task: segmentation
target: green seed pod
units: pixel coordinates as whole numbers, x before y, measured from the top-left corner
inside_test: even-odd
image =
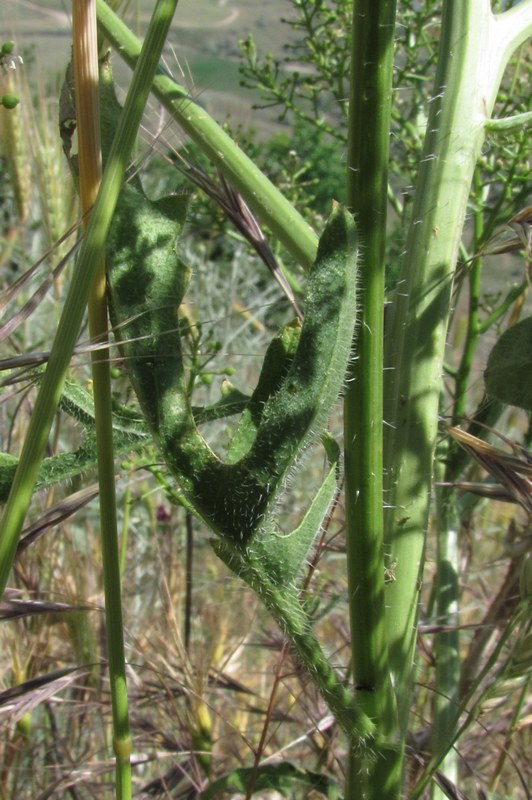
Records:
[[[6,93],[1,97],[0,102],[6,109],[13,109],[20,103],[19,98],[15,95],[11,93]]]

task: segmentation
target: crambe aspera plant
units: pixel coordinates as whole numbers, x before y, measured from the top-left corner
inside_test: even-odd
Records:
[[[102,132],[106,170],[77,264],[93,263],[91,274],[73,283],[34,415],[5,511],[1,543],[3,587],[6,581],[53,414],[60,400],[87,422],[93,416],[85,397],[62,383],[91,279],[106,238],[110,315],[144,418],[176,486],[172,495],[215,533],[214,548],[219,557],[260,596],[328,705],[346,738],[346,798],[398,798],[405,789],[405,758],[411,701],[418,607],[429,516],[446,334],[451,314],[453,281],[470,189],[488,127],[529,124],[529,115],[498,122],[492,115],[506,63],[532,32],[532,2],[525,0],[495,14],[486,0],[443,1],[436,74],[426,111],[426,129],[399,276],[384,326],[384,288],[389,180],[388,172],[396,3],[386,0],[354,0],[351,17],[349,106],[345,116],[347,152],[347,210],[335,205],[319,239],[298,213],[183,88],[161,68],[152,83],[156,97],[307,274],[302,321],[282,328],[267,349],[255,391],[232,406],[241,414],[224,459],[215,454],[198,428],[202,418],[223,418],[229,413],[226,401],[205,409],[192,408],[183,347],[186,326],[178,314],[191,275],[175,248],[188,214],[186,199],[178,195],[152,202],[133,179],[118,194],[138,120],[128,103],[120,116],[106,66],[102,67]],[[337,489],[339,447],[325,432],[325,421],[344,386],[344,474],[352,680],[345,680],[327,657],[313,629],[312,608],[301,598],[301,572]],[[304,450],[320,436],[329,462],[325,477],[297,528],[282,535],[278,517],[279,499]],[[444,701],[435,711],[437,731],[428,768],[410,793],[419,795],[447,755],[459,725],[460,699],[455,693],[455,641],[445,641],[449,673],[440,675]],[[283,786],[290,797],[290,772],[257,763],[255,769],[202,786],[204,798],[231,789],[252,795],[254,786]],[[130,65],[139,62],[140,44],[102,0],[97,11],[101,31]],[[436,778],[448,796],[456,796],[454,765],[447,764]],[[143,436],[132,424],[126,433],[139,447]],[[134,74],[151,83],[147,66]],[[128,127],[127,143],[118,144],[124,126]],[[118,149],[121,165],[112,173]]]

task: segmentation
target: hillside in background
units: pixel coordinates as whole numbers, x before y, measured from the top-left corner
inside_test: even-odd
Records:
[[[275,0],[266,4],[258,4],[253,0],[234,2],[230,0],[181,0],[166,51],[167,65],[178,81],[187,85],[193,94],[201,96],[201,101],[220,121],[230,117],[245,127],[265,127],[272,130],[277,126],[270,124],[273,115],[262,113],[259,120],[250,116],[250,92],[239,87],[237,42],[252,32],[261,52],[272,51],[278,56],[289,31],[280,18],[289,12],[289,3],[285,0]],[[63,0],[6,0],[0,6],[0,29],[4,38],[13,38],[20,53],[24,56],[33,79],[43,82],[54,92],[60,81],[69,56],[71,31],[69,4]],[[153,4],[150,0],[137,0],[129,3],[129,10],[124,20],[141,36],[146,28]],[[118,79],[126,81],[125,68],[115,58],[115,68]]]

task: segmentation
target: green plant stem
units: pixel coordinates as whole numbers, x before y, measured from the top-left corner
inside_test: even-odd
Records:
[[[318,239],[315,233],[295,208],[242,151],[230,137],[191,96],[187,90],[175,83],[169,75],[160,70],[153,82],[153,93],[179,125],[201,149],[215,167],[219,169],[234,188],[240,192],[251,209],[289,251],[299,264],[308,269],[315,259]],[[100,29],[131,68],[136,64],[140,50],[140,42],[120,20],[103,0],[97,0],[97,12]]]
[[[186,532],[185,553],[185,593],[184,622],[183,639],[185,651],[188,655],[190,651],[192,628],[193,602],[193,580],[194,576],[193,569],[194,544],[193,537],[193,514],[189,511],[185,509],[185,528]]]
[[[334,715],[339,725],[348,737],[352,748],[369,754],[373,752],[376,726],[363,710],[354,696],[342,681],[325,654],[312,628],[312,622],[301,604],[294,585],[276,585],[272,581],[264,579],[262,558],[242,557],[238,550],[222,542],[218,541],[212,544],[217,555],[257,593],[276,621],[292,647],[295,654],[307,670],[314,683]]]
[[[102,345],[108,343],[108,334],[105,259],[102,255],[87,303],[91,342],[102,344],[101,349],[91,353],[98,470],[100,525],[105,602],[106,632],[113,724],[113,738],[115,757],[116,795],[119,800],[128,800],[131,796],[131,739],[129,721],[123,629],[121,587],[117,524],[113,438],[113,423],[110,366],[110,350]],[[85,228],[101,182],[102,163],[100,133],[98,48],[95,0],[73,0],[72,8],[73,30],[73,55],[78,143],[79,188]]]
[[[355,749],[350,763],[346,796],[352,798],[369,796],[398,797],[400,788],[399,748],[397,740],[391,748],[389,744],[397,727],[394,699],[389,675],[385,605],[385,570],[383,544],[382,439],[384,277],[388,191],[388,169],[395,15],[395,0],[354,0],[353,12],[347,177],[347,205],[354,214],[364,247],[359,286],[362,298],[356,341],[357,358],[350,364],[344,405],[347,554],[352,661],[357,701],[376,725],[382,741],[387,741],[386,750],[364,763],[360,760],[364,755]]]
[[[479,337],[491,327],[500,319],[501,319],[511,306],[513,306],[517,299],[529,289],[530,283],[527,275],[519,286],[512,287],[505,298],[497,308],[479,324]]]
[[[385,522],[386,548],[396,564],[394,581],[387,585],[390,654],[401,723],[406,724],[416,632],[417,610],[427,524],[445,340],[451,300],[452,280],[473,172],[484,137],[485,125],[491,115],[503,70],[512,52],[529,34],[532,27],[532,3],[527,0],[504,14],[493,16],[488,0],[464,0],[459,4],[446,0],[443,5],[438,66],[413,207],[413,218],[386,339],[385,434],[386,517]]]
[[[482,262],[481,257],[475,257],[468,271],[469,297],[469,304],[467,318],[467,326],[465,343],[457,372],[454,390],[455,399],[452,417],[452,424],[459,425],[465,415],[468,383],[479,336],[479,311],[481,284]],[[483,229],[483,215],[482,210],[476,210],[474,214],[474,252],[478,252],[478,245]],[[475,192],[481,192],[479,170],[475,170],[473,177]],[[447,468],[444,480],[450,482],[456,480],[458,476],[452,473]],[[452,449],[460,449],[456,444]]]
[[[457,712],[460,688],[460,664],[458,618],[459,590],[459,547],[458,542],[460,522],[456,507],[456,495],[454,489],[444,486],[437,491],[436,536],[436,560],[437,568],[435,581],[436,603],[436,624],[443,628],[436,636],[434,645],[435,669],[431,747],[433,753],[445,752],[457,721]],[[477,256],[469,269],[469,304],[466,338],[460,363],[456,373],[454,393],[455,397],[452,419],[454,424],[459,424],[464,416],[468,382],[478,339],[480,281],[482,260]],[[435,465],[444,483],[451,483],[459,478],[457,472],[462,462],[462,453],[456,443],[446,441],[445,469],[439,464]],[[451,782],[456,784],[458,777],[458,757],[456,752],[450,747],[439,768]],[[482,231],[482,212],[476,211],[474,219],[476,244]],[[441,788],[433,783],[432,790],[432,800],[438,800],[445,796]],[[473,178],[478,179],[478,169]]]
[[[494,119],[490,120],[486,125],[486,130],[491,133],[512,133],[516,131],[520,131],[528,127],[532,126],[532,111],[529,111],[506,118]]]
[[[123,498],[122,507],[123,508],[120,541],[120,575],[122,580],[123,578],[126,567],[126,560],[129,535],[130,512],[132,499],[131,498],[131,482],[128,480]]]
[[[158,0],[139,61],[135,70],[86,235],[81,246],[75,270],[55,337],[47,368],[42,381],[0,526],[0,592],[4,590],[15,555],[21,529],[31,497],[53,419],[58,405],[70,358],[81,324],[89,293],[103,253],[106,238],[152,81],[176,5],[178,0]]]
[[[437,563],[436,584],[436,624],[442,626],[442,630],[437,633],[434,646],[435,668],[435,685],[433,704],[431,752],[447,752],[439,769],[454,783],[458,781],[458,754],[448,744],[454,733],[454,727],[457,721],[457,710],[459,702],[460,666],[458,619],[459,585],[459,551],[458,540],[460,523],[456,508],[456,497],[455,492],[444,486],[439,493],[437,509],[436,554]],[[444,797],[442,790],[434,784],[432,794],[433,800]]]

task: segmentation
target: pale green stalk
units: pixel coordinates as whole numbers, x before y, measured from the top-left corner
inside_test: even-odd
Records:
[[[42,381],[0,526],[0,591],[4,590],[15,555],[20,533],[33,490],[39,466],[43,456],[52,422],[58,405],[71,354],[81,325],[90,289],[100,261],[113,214],[157,64],[176,5],[178,0],[158,0],[139,61],[133,77],[87,232],[83,241],[54,341],[47,368]]]
[[[123,499],[122,508],[122,517],[120,541],[120,559],[119,557],[120,575],[123,579],[126,567],[126,560],[129,535],[129,529],[131,502],[131,483],[128,481]]]
[[[214,166],[220,170],[232,186],[240,192],[251,209],[304,268],[309,268],[315,259],[318,241],[315,233],[301,215],[250,159],[245,155],[230,137],[189,94],[186,89],[176,84],[170,76],[160,70],[153,82],[153,93],[180,126],[199,146]],[[97,0],[98,23],[102,31],[116,49],[118,53],[132,68],[135,64],[140,50],[140,43],[103,0]]]
[[[456,493],[447,488],[441,492],[437,506],[436,552],[437,572],[435,584],[436,588],[436,624],[443,627],[436,635],[434,647],[435,669],[434,697],[432,707],[432,728],[431,747],[433,752],[447,752],[439,769],[455,784],[458,779],[459,758],[455,750],[448,746],[453,734],[459,705],[460,665],[458,618],[459,586],[459,538],[460,522],[456,509]],[[434,784],[432,794],[433,800],[444,797],[442,790]]]
[[[433,752],[442,752],[453,733],[460,690],[460,640],[458,627],[459,585],[459,565],[460,553],[459,542],[460,520],[456,505],[456,491],[448,485],[437,489],[436,502],[436,560],[437,570],[435,579],[436,599],[436,624],[442,628],[436,636],[434,644],[435,672],[434,696],[432,707],[432,729],[431,746]],[[454,424],[460,424],[466,410],[467,387],[476,347],[478,341],[481,259],[475,258],[469,270],[469,306],[467,318],[467,334],[454,386],[455,401],[452,418]],[[435,464],[439,473],[438,480],[449,484],[459,479],[457,465],[460,461],[460,449],[457,443],[446,440],[444,453],[439,456],[444,464]],[[458,778],[459,760],[457,752],[450,748],[441,765],[441,770],[449,780],[456,784]],[[474,213],[475,236],[474,241],[476,253],[482,228],[482,210]],[[443,792],[435,783],[432,788],[432,800],[445,797]],[[480,191],[478,183],[479,174],[477,169],[474,174],[475,190]]]
[[[383,325],[389,144],[395,17],[395,0],[354,0],[353,19],[347,172],[347,203],[354,213],[363,247],[359,285],[361,299],[356,338],[356,358],[350,365],[344,403],[346,526],[348,581],[353,675],[357,701],[375,723],[383,745],[375,745],[378,750],[370,759],[362,750],[353,749],[349,767],[346,796],[355,799],[369,795],[390,798],[398,797],[401,776],[398,741],[392,742],[397,729],[395,704],[390,679],[386,633],[382,474]]]
[[[486,124],[486,130],[491,133],[504,132],[506,133],[523,130],[532,126],[532,111],[517,114],[507,119],[495,119]]]
[[[438,66],[413,208],[413,217],[386,340],[385,429],[386,523],[386,548],[395,564],[395,580],[387,584],[387,605],[391,662],[403,731],[407,726],[417,614],[429,505],[445,340],[450,308],[452,281],[472,177],[505,65],[514,49],[525,40],[532,30],[532,1],[526,0],[502,15],[493,15],[488,0],[464,0],[460,3],[447,0],[443,5]]]

